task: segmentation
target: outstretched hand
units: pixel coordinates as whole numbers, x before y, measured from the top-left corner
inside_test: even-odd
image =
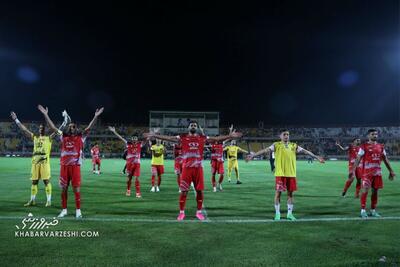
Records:
[[[251,154],[250,154],[246,156],[245,161],[246,163],[253,159],[253,155]]]
[[[111,132],[115,132],[115,127],[109,126],[108,125],[108,128]]]
[[[325,163],[325,160],[321,157],[317,157],[318,161],[321,163]]]
[[[104,107],[103,107],[99,109],[96,109],[95,116],[98,116],[102,114],[104,110]]]
[[[12,111],[10,114],[11,118],[15,121],[17,118],[17,117],[16,113]]]
[[[233,128],[233,124],[231,124],[231,126],[229,128],[229,134],[233,133],[234,132]]]
[[[38,107],[39,111],[45,115],[48,114],[48,107],[44,108],[43,106],[39,104]]]
[[[155,136],[155,133],[153,132],[149,132],[147,133],[143,133],[144,138],[149,139]]]
[[[340,145],[339,141],[336,141],[335,145],[336,143],[336,146],[338,146]]]
[[[242,137],[243,134],[240,132],[236,132],[234,129],[233,132],[228,135],[233,138],[238,138]]]

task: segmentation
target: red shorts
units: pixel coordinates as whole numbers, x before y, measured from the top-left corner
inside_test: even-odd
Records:
[[[222,161],[215,160],[211,160],[211,170],[212,174],[218,173],[219,174],[224,174],[224,162]]]
[[[92,164],[95,164],[100,165],[101,163],[101,162],[100,158],[93,158],[92,160]]]
[[[375,176],[369,175],[363,175],[362,178],[362,188],[370,188],[379,189],[383,188],[383,183],[382,176],[380,175],[373,175]]]
[[[180,187],[181,191],[189,191],[191,182],[193,182],[196,191],[203,191],[204,189],[204,179],[203,168],[201,167],[186,167],[188,168],[183,168],[181,178]]]
[[[61,165],[60,168],[60,179],[59,183],[62,188],[68,187],[71,181],[72,186],[75,187],[80,187],[81,183],[81,178],[80,165]]]
[[[175,161],[174,166],[174,168],[175,174],[180,175],[178,174],[182,174],[182,162],[179,162]]]
[[[163,174],[164,172],[164,165],[152,165],[151,170],[152,175],[158,175],[158,176]]]
[[[296,177],[278,177],[280,176],[276,177],[276,185],[275,187],[276,191],[281,192],[289,191],[292,192],[297,190],[297,186]]]
[[[140,163],[133,163],[127,162],[126,166],[127,174],[128,176],[132,176],[139,177],[140,175]]]

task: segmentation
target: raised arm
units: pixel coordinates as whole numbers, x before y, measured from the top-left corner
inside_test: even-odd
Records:
[[[242,152],[243,153],[248,153],[248,151],[243,149],[239,147],[238,146],[238,151]]]
[[[103,107],[99,109],[96,109],[95,114],[92,120],[89,124],[85,129],[85,132],[89,131],[95,123],[96,122],[98,117],[103,113],[104,109]]]
[[[211,142],[222,142],[231,139],[237,139],[241,137],[242,135],[242,133],[233,131],[229,135],[221,136],[210,137],[207,139]]]
[[[325,163],[325,161],[322,157],[318,156],[311,152],[303,148],[302,147],[299,151],[298,149],[298,152],[301,152],[310,156],[316,159],[321,163]]]
[[[160,135],[153,132],[148,132],[150,133],[144,133],[143,135],[144,137],[149,139],[150,138],[155,138],[160,139],[164,141],[175,142],[179,142],[179,138],[176,136],[174,136]]]
[[[125,143],[127,143],[127,140],[121,136],[121,135],[116,132],[115,127],[109,126],[108,129],[122,141]]]
[[[383,161],[387,168],[389,172],[389,178],[390,180],[394,180],[395,176],[395,174],[386,155],[385,153],[383,156]]]
[[[17,125],[24,133],[27,137],[32,138],[33,138],[34,134],[25,127],[18,119],[16,113],[12,111],[10,114],[11,118],[14,120]]]
[[[51,129],[55,132],[59,132],[59,131],[52,121],[48,115],[48,110],[47,106],[45,109],[42,105],[38,105],[38,107],[39,111],[43,114],[47,123]]]
[[[263,154],[266,154],[271,152],[271,150],[268,146],[267,148],[265,148],[253,154],[249,154],[246,158],[246,162],[250,161],[248,160],[253,160],[255,156],[256,157],[259,156]]]
[[[199,125],[198,126],[200,131],[202,135],[205,135],[203,128]]]
[[[344,147],[342,146],[341,145],[338,140],[337,142],[336,140],[336,146],[338,146],[341,150],[346,151],[349,149],[349,146]]]

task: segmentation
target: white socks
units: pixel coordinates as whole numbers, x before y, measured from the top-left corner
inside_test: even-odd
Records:
[[[275,204],[275,210],[276,214],[280,214],[280,204]]]
[[[292,214],[293,208],[293,204],[287,204],[288,210],[288,214]]]

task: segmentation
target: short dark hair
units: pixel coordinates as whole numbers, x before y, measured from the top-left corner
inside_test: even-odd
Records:
[[[195,120],[189,120],[188,125],[189,128],[190,124],[195,123],[196,123],[197,127],[198,126],[198,122]]]
[[[358,137],[356,137],[352,139],[352,143],[353,142],[358,139],[361,139]]]
[[[373,132],[378,132],[378,130],[373,128],[372,128],[368,130],[367,134],[369,134]]]
[[[289,130],[284,128],[280,130],[280,133],[287,132],[289,132]]]

